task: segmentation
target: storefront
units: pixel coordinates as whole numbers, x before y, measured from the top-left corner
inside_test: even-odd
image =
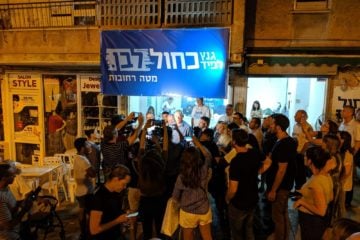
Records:
[[[35,164],[40,163],[44,156],[49,156],[71,150],[75,139],[79,136],[84,136],[84,131],[89,129],[101,131],[110,121],[112,115],[126,111],[122,108],[121,97],[104,95],[100,93],[100,75],[91,73],[47,73],[14,71],[5,73],[1,82],[1,103],[2,108],[0,134],[0,156],[4,159],[13,159],[26,164]]]

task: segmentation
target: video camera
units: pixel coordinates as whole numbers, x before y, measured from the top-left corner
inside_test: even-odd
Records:
[[[163,130],[163,128],[164,120],[154,120],[156,119],[152,120],[152,121],[151,125],[154,126],[153,131],[152,129],[151,135],[154,135],[159,137],[162,138],[164,133]]]

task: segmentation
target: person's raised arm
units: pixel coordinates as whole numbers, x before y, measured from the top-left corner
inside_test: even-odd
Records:
[[[151,128],[151,122],[152,120],[150,119],[148,120],[147,120],[142,130],[141,136],[140,139],[140,148],[139,153],[142,152],[142,154],[145,150],[146,144],[146,138],[147,130],[150,126]]]
[[[166,125],[166,122],[164,121],[162,122],[163,134],[163,141],[162,152],[163,158],[166,162],[168,159],[168,154],[169,142],[168,133],[168,129]]]
[[[135,114],[136,113],[132,112],[122,121],[121,121],[117,124],[116,124],[115,128],[118,130],[122,129],[123,127],[127,125],[128,121],[133,120],[135,116]]]
[[[136,140],[138,138],[139,132],[143,124],[144,118],[142,114],[139,114],[138,118],[137,121],[138,119],[138,124],[136,128],[132,134],[127,138],[128,143],[130,144],[128,145],[132,145]]]
[[[194,144],[201,152],[206,159],[211,162],[212,156],[210,152],[206,147],[202,145],[196,136],[192,136],[192,139]]]
[[[174,126],[175,132],[176,130],[179,135],[180,142],[182,142],[184,140],[184,136],[178,127],[178,126],[176,123]]]

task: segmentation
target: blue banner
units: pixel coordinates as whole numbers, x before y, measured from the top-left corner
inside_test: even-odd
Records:
[[[145,30],[114,30],[101,32],[101,70],[102,74],[101,89],[103,93],[114,95],[143,96],[176,95],[195,97],[220,98],[226,98],[229,28],[205,28],[203,29],[167,29]]]

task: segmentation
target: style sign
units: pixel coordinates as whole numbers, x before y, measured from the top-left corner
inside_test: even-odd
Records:
[[[11,89],[15,89],[20,90],[18,89],[27,90],[31,90],[40,89],[40,75],[38,74],[32,74],[22,73],[14,74],[16,73],[12,74],[9,74],[9,85]]]
[[[226,98],[229,28],[203,28],[201,29],[170,29],[101,31],[101,90],[104,94],[138,96],[177,95],[195,97]]]

